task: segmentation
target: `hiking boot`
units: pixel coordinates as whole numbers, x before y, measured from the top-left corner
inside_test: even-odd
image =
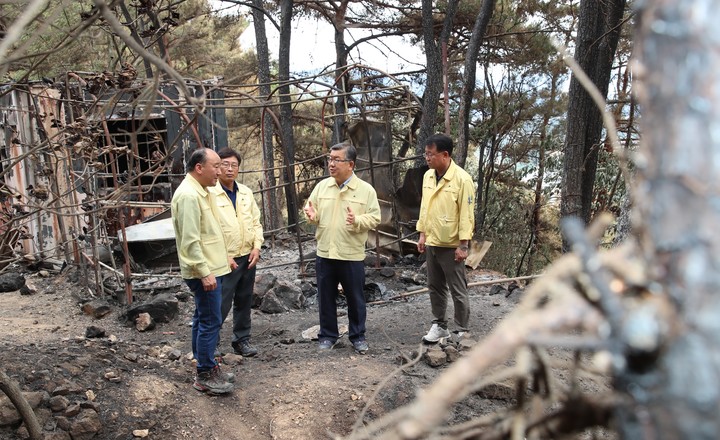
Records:
[[[330,350],[335,346],[336,342],[337,341],[325,340],[321,340],[318,344],[318,350],[322,351],[326,351]]]
[[[220,377],[224,379],[226,381],[230,383],[234,383],[235,381],[235,377],[234,373],[228,372],[223,372],[221,369],[220,365],[216,365],[213,370],[217,369]]]
[[[365,339],[359,340],[352,343],[354,350],[359,354],[366,354],[369,349],[369,346]]]
[[[254,346],[250,344],[249,340],[245,340],[243,341],[235,342],[231,343],[235,353],[244,357],[252,357],[258,354],[258,350]]]
[[[210,394],[215,395],[231,393],[234,388],[233,384],[227,381],[222,375],[219,369],[216,367],[209,371],[198,372],[193,385],[196,390]]]
[[[422,338],[424,342],[432,343],[436,343],[442,339],[450,337],[450,332],[446,329],[444,329],[437,324],[433,324],[430,329],[428,333]]]

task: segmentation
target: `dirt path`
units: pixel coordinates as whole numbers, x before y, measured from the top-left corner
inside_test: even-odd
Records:
[[[95,394],[103,427],[95,439],[133,439],[133,430],[148,429],[150,439],[328,439],[328,433],[347,434],[383,380],[395,373],[368,408],[365,420],[370,420],[410,401],[418,389],[428,385],[441,370],[420,363],[408,374],[397,372],[399,355],[409,356],[420,347],[419,341],[432,320],[426,293],[403,302],[368,307],[367,335],[371,348],[366,356],[355,354],[346,338],[330,353],[318,353],[314,343],[302,341],[301,332],[317,323],[317,308],[269,316],[253,310],[253,341],[261,351],[259,356],[236,363],[230,360],[225,368],[237,375],[236,393],[225,397],[211,397],[196,392],[191,386],[193,368],[186,356],[190,349],[190,329],[187,324],[192,313],[192,303],[181,303],[181,315],[170,324],[161,324],[153,331],[142,333],[118,321],[119,308],[98,321],[80,312],[80,305],[73,292],[78,286],[52,278],[33,278],[35,284],[50,292],[27,296],[15,292],[0,294],[0,326],[4,334],[0,346],[0,363],[25,390],[51,390],[64,381],[73,382]],[[517,294],[507,299],[500,295],[488,296],[489,289],[474,288],[471,295],[473,331],[479,336],[485,333],[513,307]],[[454,417],[467,418],[506,403],[480,398],[474,406],[458,408]],[[90,325],[102,326],[111,337],[85,339],[85,329]],[[180,359],[172,361],[162,354],[174,347],[182,352]],[[1,428],[0,438],[15,438],[15,429]],[[118,374],[119,382],[108,382],[107,373]],[[229,329],[223,328],[222,340],[230,341]],[[477,280],[486,274],[470,273],[471,280]],[[83,400],[85,396],[79,393],[69,400]]]

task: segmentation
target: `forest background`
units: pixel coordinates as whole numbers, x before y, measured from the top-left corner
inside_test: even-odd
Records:
[[[243,154],[243,170],[258,170],[291,161],[297,181],[325,174],[323,161],[306,161],[342,137],[342,125],[360,117],[358,99],[338,93],[334,101],[334,113],[322,120],[319,101],[297,99],[299,87],[293,80],[311,75],[347,93],[358,87],[352,74],[342,76],[346,66],[368,61],[362,53],[379,52],[393,61],[377,68],[373,87],[401,84],[416,96],[417,107],[392,115],[393,158],[419,156],[424,149],[423,139],[433,132],[445,132],[456,140],[454,159],[478,181],[475,238],[494,243],[483,265],[510,275],[535,274],[559,256],[562,246],[558,225],[560,216],[577,215],[587,223],[600,211],[620,214],[625,199],[625,183],[602,124],[600,112],[563,62],[561,46],[569,49],[607,100],[607,108],[614,117],[623,149],[634,150],[638,138],[628,62],[632,46],[629,31],[632,14],[625,1],[463,1],[423,2],[311,1],[289,2],[181,0],[95,1],[40,0],[29,2],[3,2],[0,26],[4,29],[2,74],[7,83],[31,80],[59,81],[68,72],[116,72],[135,69],[138,78],[171,77],[170,71],[198,81],[220,76],[225,84],[258,84],[252,93],[277,106],[278,122],[261,125],[260,108],[228,108],[229,143]],[[273,210],[265,221],[271,230],[298,223],[298,208],[289,196],[271,192]],[[330,47],[335,47],[335,62],[308,72],[293,68],[292,57]],[[335,30],[332,44],[308,50],[303,34],[313,34],[320,23]],[[257,190],[264,177],[259,173],[243,173],[242,181]],[[255,47],[242,47],[240,36],[253,32]],[[311,180],[296,189],[302,200],[315,183]],[[278,48],[269,48],[268,34],[278,34]],[[266,183],[272,187],[289,178],[279,174]],[[19,18],[28,21],[21,33],[13,32]],[[407,167],[423,165],[422,158],[416,157]],[[107,20],[105,13],[117,17],[117,24]],[[301,20],[304,24],[302,32],[292,26]],[[155,64],[146,54],[165,61]],[[399,70],[384,73],[388,65]],[[333,127],[322,131],[321,122]]]

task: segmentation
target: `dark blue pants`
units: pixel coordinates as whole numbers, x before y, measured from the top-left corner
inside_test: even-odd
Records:
[[[325,340],[335,341],[340,337],[337,322],[337,314],[336,299],[338,295],[338,283],[341,284],[348,304],[349,333],[349,340],[353,342],[365,339],[366,323],[366,306],[364,292],[365,271],[363,261],[345,261],[316,257],[316,270],[318,294],[320,329],[318,336],[320,341]]]
[[[217,287],[211,291],[204,291],[201,279],[185,279],[186,283],[193,293],[196,306],[192,322],[192,350],[197,363],[197,369],[198,373],[209,371],[217,365],[214,356],[214,352],[217,345],[221,323],[222,276],[216,277]]]
[[[224,323],[231,309],[233,310],[233,333],[232,342],[241,342],[250,339],[251,329],[251,312],[252,300],[256,271],[256,266],[250,269],[248,268],[249,258],[249,254],[244,256],[235,258],[234,261],[238,264],[238,268],[223,277],[222,298],[221,315],[222,323]]]

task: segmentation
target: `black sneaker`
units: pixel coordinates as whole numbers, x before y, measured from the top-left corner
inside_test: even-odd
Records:
[[[325,339],[327,340],[323,340],[319,341],[318,346],[318,350],[322,351],[326,351],[330,350],[336,346],[337,342],[338,341],[333,341],[329,340]]]
[[[234,388],[233,384],[227,381],[222,375],[219,369],[217,367],[209,371],[199,372],[195,378],[193,386],[196,390],[210,394],[217,395],[231,393]]]
[[[352,344],[355,351],[359,354],[366,354],[369,349],[368,343],[364,339],[362,340],[354,341]]]
[[[250,344],[249,340],[245,340],[243,341],[235,342],[231,343],[235,353],[244,357],[252,357],[257,355],[258,351],[255,347]]]

